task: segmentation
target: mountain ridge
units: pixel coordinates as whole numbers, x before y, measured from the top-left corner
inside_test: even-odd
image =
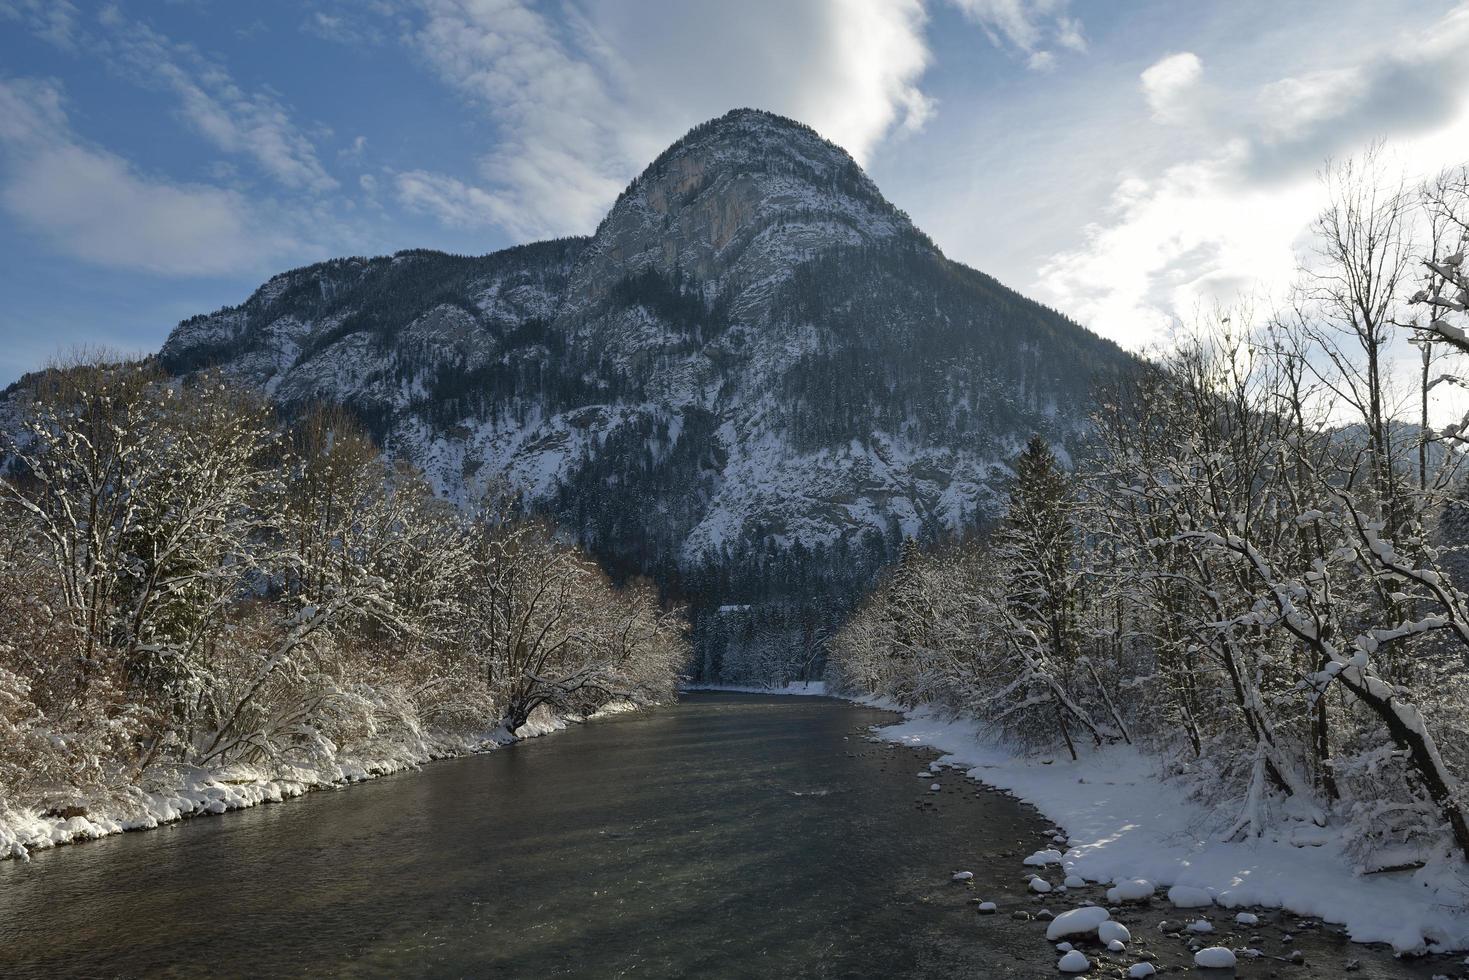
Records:
[[[345,405],[360,416],[389,453],[422,467],[441,495],[463,502],[506,483],[535,511],[550,513],[620,575],[651,574],[669,595],[692,602],[708,673],[731,677],[793,657],[840,614],[905,538],[955,534],[999,515],[1009,458],[1034,431],[1064,448],[1082,436],[1089,386],[1133,362],[1122,350],[984,274],[947,258],[841,149],[799,123],[758,110],[736,110],[691,129],[629,183],[592,235],[529,243],[479,257],[417,249],[380,257],[334,259],[275,275],[239,305],[183,320],[164,344],[159,359],[175,375],[211,365],[264,391],[288,412],[319,400]],[[752,604],[756,612],[731,623],[717,609]]]

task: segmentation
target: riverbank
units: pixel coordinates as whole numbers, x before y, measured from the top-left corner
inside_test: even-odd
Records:
[[[412,742],[387,745],[372,753],[330,753],[314,764],[277,766],[231,765],[214,768],[177,765],[152,773],[148,782],[82,796],[75,804],[49,811],[8,808],[0,800],[0,859],[28,860],[30,852],[96,839],[130,831],[146,830],[194,817],[216,815],[269,803],[280,803],[317,790],[339,789],[439,760],[492,751],[526,739],[540,737],[593,718],[637,709],[631,702],[613,702],[587,718],[557,716],[542,712],[512,733],[503,726],[477,735],[426,734]]]
[[[1450,861],[1414,870],[1369,874],[1356,873],[1345,842],[1327,828],[1285,823],[1274,837],[1226,843],[1208,836],[1211,814],[1177,785],[1160,777],[1154,761],[1130,746],[1112,746],[1084,753],[1077,763],[1062,757],[1022,757],[994,740],[977,721],[947,719],[927,709],[907,709],[880,697],[849,699],[900,713],[904,720],[874,730],[879,739],[913,747],[928,747],[944,753],[938,764],[958,767],[973,779],[1008,792],[1034,806],[1064,831],[1053,864],[1065,875],[1108,884],[1142,880],[1164,890],[1177,886],[1195,891],[1205,906],[1280,908],[1342,926],[1355,943],[1385,943],[1403,953],[1469,951],[1469,869]]]

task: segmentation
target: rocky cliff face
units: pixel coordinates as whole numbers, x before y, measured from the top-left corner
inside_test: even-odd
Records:
[[[355,409],[390,452],[422,466],[443,494],[463,502],[507,481],[533,508],[553,514],[621,574],[646,573],[695,606],[708,671],[757,670],[808,656],[812,641],[908,536],[938,536],[998,514],[1008,460],[1034,431],[1066,446],[1082,426],[1092,382],[1127,365],[1127,355],[1077,325],[942,255],[878,190],[848,155],[804,126],[767,113],[741,109],[697,127],[653,162],[624,192],[592,237],[538,243],[475,258],[414,250],[383,258],[337,260],[275,276],[240,306],[181,322],[161,351],[162,362],[179,374],[211,364],[263,389],[288,410],[323,399]],[[754,604],[735,618],[717,609]]]

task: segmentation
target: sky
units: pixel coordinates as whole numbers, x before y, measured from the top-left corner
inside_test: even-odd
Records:
[[[844,147],[943,250],[1134,350],[1165,344],[1175,322],[1242,291],[1267,304],[1288,287],[1322,201],[1321,168],[1382,140],[1387,158],[1409,179],[1469,160],[1469,3],[1444,0],[1199,0],[1189,3],[1112,0],[450,0],[118,0],[0,0],[0,385],[74,348],[155,351],[179,319],[243,301],[270,274],[330,257],[424,247],[477,254],[548,236],[590,233],[627,181],[694,124],[746,105],[797,118]]]

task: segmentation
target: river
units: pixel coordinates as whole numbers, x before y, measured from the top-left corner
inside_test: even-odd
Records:
[[[340,791],[35,854],[31,863],[0,862],[0,974],[7,976],[308,976],[638,977],[1055,977],[1055,956],[1035,923],[1015,922],[1005,912],[1034,908],[1019,859],[1046,843],[1046,823],[1027,806],[945,772],[936,794],[919,774],[933,755],[871,742],[864,734],[891,714],[819,698],[694,694],[655,712],[610,717],[493,753],[442,762]],[[973,885],[955,885],[949,878],[959,868],[977,872]],[[1000,903],[1001,915],[977,915],[979,897]]]

